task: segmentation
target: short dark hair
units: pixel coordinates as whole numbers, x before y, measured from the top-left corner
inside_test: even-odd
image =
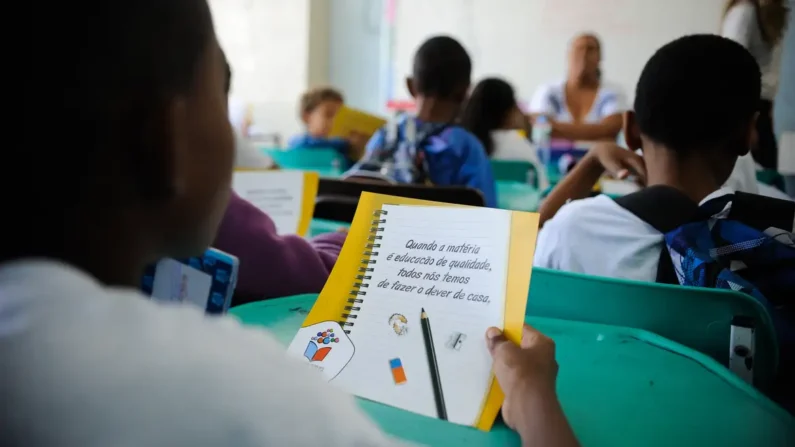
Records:
[[[316,87],[309,90],[302,95],[300,101],[300,114],[305,114],[310,113],[323,103],[329,101],[344,103],[344,98],[341,92],[331,87],[325,86],[321,87]]]
[[[461,118],[461,125],[477,137],[483,144],[487,154],[491,156],[494,151],[494,144],[491,132],[504,126],[508,113],[517,106],[514,88],[507,82],[498,78],[487,78],[478,83],[469,98]]]
[[[729,39],[714,35],[701,34],[682,37],[663,46],[652,56],[643,69],[637,84],[634,105],[638,125],[642,134],[674,151],[685,153],[701,148],[720,149],[738,144],[746,144],[743,139],[753,117],[758,110],[761,92],[761,75],[759,66],[751,54],[741,45]]]
[[[416,92],[426,96],[448,99],[463,100],[471,80],[472,66],[471,60],[465,48],[456,40],[448,36],[436,36],[425,41],[415,53],[413,64],[413,81]]]

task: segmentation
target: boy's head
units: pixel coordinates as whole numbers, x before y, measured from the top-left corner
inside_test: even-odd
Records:
[[[660,48],[645,65],[637,84],[633,111],[625,115],[625,135],[630,148],[643,148],[645,153],[663,151],[681,164],[696,160],[708,167],[713,178],[722,184],[728,178],[738,157],[749,152],[755,134],[754,130],[761,90],[760,68],[750,53],[741,45],[729,39],[714,35],[690,35],[673,41]]]
[[[411,78],[407,79],[407,86],[412,97],[425,97],[460,104],[465,101],[470,85],[471,80],[472,64],[469,56],[463,46],[453,38],[446,36],[437,36],[429,39],[422,44],[415,54],[413,64],[413,73]]]
[[[329,87],[317,87],[303,94],[300,102],[301,118],[305,125],[308,133],[313,137],[324,138],[328,136],[331,131],[334,119],[338,111],[344,103],[344,96],[338,91]]]
[[[179,257],[201,253],[212,241],[229,197],[234,150],[233,138],[226,112],[224,59],[215,37],[209,8],[205,0],[137,0],[132,2],[81,0],[72,2],[50,1],[36,13],[37,32],[50,33],[52,37],[29,41],[32,52],[52,55],[47,58],[33,58],[21,71],[24,88],[28,93],[22,108],[26,135],[41,134],[41,109],[53,118],[45,126],[59,144],[42,137],[27,147],[12,151],[3,164],[10,170],[2,178],[4,190],[14,190],[11,209],[16,208],[13,226],[0,243],[0,261],[33,256],[55,257],[75,264],[107,282],[132,281],[135,270],[160,256]],[[26,184],[9,169],[27,168],[36,180]]]

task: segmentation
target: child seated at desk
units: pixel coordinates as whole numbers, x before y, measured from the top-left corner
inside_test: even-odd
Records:
[[[325,234],[308,241],[296,235],[281,236],[277,234],[275,225],[271,218],[253,205],[232,192],[222,221],[213,245],[214,247],[238,257],[240,264],[234,305],[243,304],[247,300],[259,300],[308,293],[317,293],[321,291],[335,263],[346,237],[343,232]],[[277,168],[270,158],[255,152],[239,134],[235,131],[235,168],[260,169]],[[229,95],[231,80],[231,67],[226,63],[226,91]]]
[[[40,132],[38,104],[45,104],[55,117],[47,131],[75,145],[69,151],[42,138],[26,150],[9,150],[4,156],[0,188],[11,193],[3,201],[7,214],[0,237],[0,399],[5,409],[0,428],[0,445],[85,447],[116,446],[353,446],[390,447],[404,444],[383,434],[351,397],[321,378],[317,371],[287,356],[283,345],[265,331],[242,324],[233,317],[208,317],[197,307],[151,301],[138,290],[145,266],[162,257],[182,258],[201,254],[212,241],[230,194],[234,156],[233,137],[227,115],[223,57],[214,33],[210,8],[205,0],[65,1],[22,2],[18,17],[36,17],[37,37],[26,42],[32,54],[50,54],[48,58],[33,58],[13,72],[27,94],[15,103],[24,116],[22,133]],[[502,410],[505,423],[519,432],[524,442],[553,447],[574,447],[578,445],[557,398],[554,341],[526,327],[520,347],[492,327],[487,344],[494,361],[494,374],[506,396]],[[35,181],[24,183],[19,166],[35,166]]]
[[[519,160],[531,163],[535,168],[538,179],[539,188],[544,191],[549,185],[545,168],[539,159],[536,148],[518,132],[527,128],[527,121],[516,100],[513,87],[507,82],[498,78],[488,78],[478,83],[470,96],[463,113],[461,125],[477,137],[483,145],[488,156],[493,159],[500,160]]]
[[[367,145],[365,157],[349,171],[348,175],[381,174],[389,181],[450,186],[467,186],[481,191],[485,199],[486,206],[497,207],[496,187],[491,168],[483,145],[476,137],[464,128],[455,124],[460,110],[466,99],[471,80],[472,63],[469,56],[463,46],[455,39],[445,36],[436,36],[423,43],[414,56],[413,75],[407,79],[407,88],[416,102],[416,116],[403,115],[397,122],[389,124],[374,135]],[[384,173],[385,168],[390,165],[392,171]]]
[[[697,204],[703,205],[712,200],[732,197],[734,189],[723,187],[739,158],[748,153],[751,146],[758,93],[761,88],[758,65],[743,47],[725,38],[705,35],[695,35],[681,38],[661,48],[647,63],[637,84],[634,112],[626,112],[624,130],[630,151],[611,143],[598,143],[556,187],[540,208],[542,229],[539,235],[535,258],[536,266],[596,275],[655,282],[663,241],[663,234],[617,202],[605,196],[587,198],[593,186],[605,172],[619,178],[634,174],[649,186],[662,185],[683,192]],[[697,92],[702,101],[699,107],[692,107],[692,98]],[[729,73],[721,68],[728,65],[735,67]],[[759,196],[760,201],[780,201]],[[642,147],[642,156],[633,151]]]
[[[340,153],[346,160],[346,168],[352,166],[351,152],[356,149],[360,150],[367,141],[356,133],[347,138],[329,137],[337,112],[344,104],[344,98],[341,92],[329,87],[319,87],[310,90],[303,94],[300,100],[300,117],[305,126],[305,133],[294,137],[288,142],[288,149],[332,149]]]

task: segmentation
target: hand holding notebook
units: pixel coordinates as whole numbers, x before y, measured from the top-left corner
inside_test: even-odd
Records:
[[[328,380],[355,395],[418,413],[488,430],[498,413],[503,397],[492,373],[492,361],[484,335],[489,327],[500,327],[512,341],[518,342],[521,336],[538,221],[537,215],[484,208],[460,208],[409,199],[364,193],[345,246],[327,284],[289,350],[322,372]]]

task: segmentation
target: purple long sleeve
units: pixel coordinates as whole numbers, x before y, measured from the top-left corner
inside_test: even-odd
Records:
[[[239,257],[240,265],[236,292],[244,295],[261,297],[263,299],[306,293],[317,293],[322,289],[336,261],[346,236],[346,233],[328,233],[309,240],[294,235],[278,236],[274,223],[266,214],[233,192],[213,247]]]

